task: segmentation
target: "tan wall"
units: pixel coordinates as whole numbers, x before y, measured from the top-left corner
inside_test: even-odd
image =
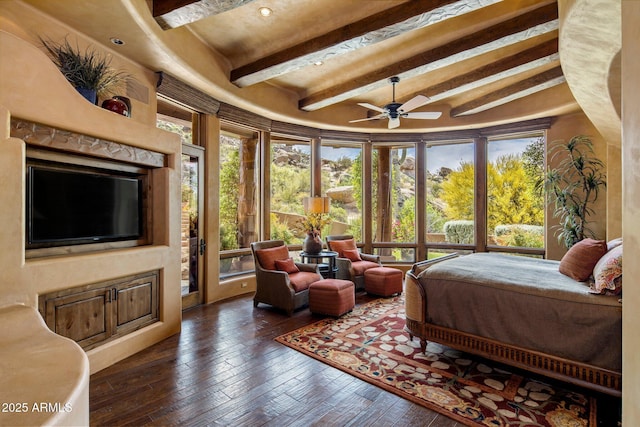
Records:
[[[160,322],[88,351],[92,374],[180,330],[181,317],[180,278],[180,205],[180,144],[178,136],[155,128],[155,74],[114,55],[114,63],[125,68],[135,76],[138,87],[149,95],[145,101],[134,101],[132,118],[127,118],[90,104],[75,91],[34,41],[34,33],[22,28],[38,28],[40,32],[54,38],[68,34],[82,46],[92,42],[53,21],[30,10],[18,8],[3,9],[0,21],[0,131],[0,181],[3,187],[0,197],[0,221],[3,225],[0,235],[0,272],[0,307],[15,304],[22,304],[37,308],[39,295],[46,293],[131,275],[152,270],[160,270]],[[153,170],[152,208],[154,219],[152,245],[133,248],[35,259],[27,259],[25,255],[25,141],[10,137],[9,121],[14,117],[167,154],[168,166]]]
[[[559,117],[547,132],[547,143],[548,149],[556,143],[565,143],[572,137],[578,135],[586,135],[591,138],[594,146],[595,157],[606,163],[609,160],[614,161],[606,167],[619,169],[621,159],[611,159],[607,159],[608,148],[607,144],[597,130],[585,115],[580,113]],[[598,239],[607,239],[607,224],[609,220],[609,216],[620,221],[620,211],[607,214],[607,195],[603,193],[592,206],[595,212],[588,218],[590,222],[589,226],[594,232]],[[559,223],[557,218],[553,217],[554,206],[552,204],[547,207],[546,216],[546,227],[547,233],[546,238],[547,258],[559,260],[567,250],[558,241],[554,227]],[[553,168],[556,164],[550,163],[546,166]]]
[[[625,257],[624,270],[623,339],[623,426],[640,426],[640,350],[640,336],[637,331],[640,323],[640,286],[638,282],[640,275],[640,264],[635,260],[640,251],[640,221],[638,216],[640,212],[640,113],[640,99],[638,95],[640,91],[640,58],[637,53],[640,36],[640,2],[633,0],[622,0],[622,78],[623,108],[622,140],[623,214],[622,220]]]

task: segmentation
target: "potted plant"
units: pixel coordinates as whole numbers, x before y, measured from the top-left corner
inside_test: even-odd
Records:
[[[129,78],[128,74],[114,69],[111,65],[111,57],[90,47],[82,52],[77,45],[72,47],[67,38],[61,43],[40,38],[51,59],[70,83],[89,101],[96,104],[98,95],[102,96],[110,94],[115,89]]]
[[[589,137],[583,135],[579,135],[572,138],[566,143],[556,141],[550,151],[550,163],[558,165],[553,168],[549,168],[545,174],[544,183],[549,200],[553,202],[555,207],[554,216],[560,219],[560,224],[554,227],[557,231],[558,241],[563,243],[565,247],[569,248],[586,237],[595,237],[587,225],[587,217],[594,212],[590,205],[597,200],[600,190],[606,187],[606,180],[605,167],[602,161],[594,157],[593,144]]]
[[[320,238],[321,229],[323,228],[331,223],[331,218],[322,213],[307,213],[304,218],[300,219],[295,225],[296,230],[306,234],[306,236],[303,242],[303,251],[310,254],[320,253],[322,249],[322,242]]]

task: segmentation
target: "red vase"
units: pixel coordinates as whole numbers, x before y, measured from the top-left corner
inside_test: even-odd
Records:
[[[114,98],[105,100],[102,104],[102,108],[115,112],[124,116],[128,116],[128,108],[126,104],[121,100]]]

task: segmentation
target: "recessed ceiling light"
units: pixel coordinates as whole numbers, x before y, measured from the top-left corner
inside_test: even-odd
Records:
[[[319,66],[323,65],[323,62],[321,61],[318,61],[314,62],[314,64],[315,66]]]
[[[261,7],[260,9],[259,7],[259,12],[263,17],[267,17],[271,15],[273,12],[270,8],[266,7]]]
[[[121,39],[115,37],[111,37],[113,38],[110,38],[111,43],[115,44],[113,45],[118,45],[120,46],[125,44],[125,42]]]

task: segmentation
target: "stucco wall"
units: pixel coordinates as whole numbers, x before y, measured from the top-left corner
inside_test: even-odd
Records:
[[[622,66],[623,112],[622,141],[623,207],[623,236],[625,257],[624,266],[623,339],[623,426],[640,426],[640,350],[640,340],[637,330],[640,323],[640,313],[637,309],[640,304],[640,286],[638,282],[640,275],[640,264],[635,260],[640,250],[640,221],[637,217],[640,213],[640,113],[640,99],[638,95],[640,91],[640,58],[637,54],[640,37],[640,2],[633,0],[622,0]]]
[[[36,24],[39,31],[46,35],[67,34],[78,39],[81,46],[92,43],[57,23],[35,14],[22,15],[16,11],[3,11],[0,26],[0,119],[0,181],[4,187],[0,195],[0,249],[0,272],[0,307],[19,303],[37,309],[39,294],[100,282],[153,270],[160,270],[160,301],[159,322],[92,350],[88,354],[92,374],[178,331],[181,319],[179,235],[180,195],[180,142],[178,136],[155,128],[155,82],[153,73],[119,58],[117,62],[134,75],[136,82],[150,94],[147,104],[135,102],[132,118],[126,118],[89,103],[71,86],[34,41],[34,32],[23,30],[22,25]],[[25,141],[10,137],[9,121],[14,117],[167,154],[167,166],[152,171],[153,244],[134,248],[32,259],[25,257]]]
[[[607,164],[607,170],[620,168],[620,159],[607,159],[608,146],[598,131],[585,115],[580,113],[563,116],[554,121],[551,128],[547,132],[547,143],[549,148],[556,143],[567,143],[571,137],[578,135],[586,135],[590,137],[593,143],[595,156]],[[616,218],[619,223],[621,216],[621,211],[607,213],[607,193],[603,193],[592,206],[594,210],[594,214],[588,218],[590,222],[589,225],[599,239],[607,239],[607,223],[610,218]],[[555,229],[559,222],[557,218],[553,217],[554,205],[548,205],[546,212],[547,234],[546,238],[547,258],[559,260],[567,250],[558,241]],[[557,165],[550,162],[547,166],[552,168]],[[618,182],[618,192],[620,187]],[[610,165],[607,160],[611,161]]]

